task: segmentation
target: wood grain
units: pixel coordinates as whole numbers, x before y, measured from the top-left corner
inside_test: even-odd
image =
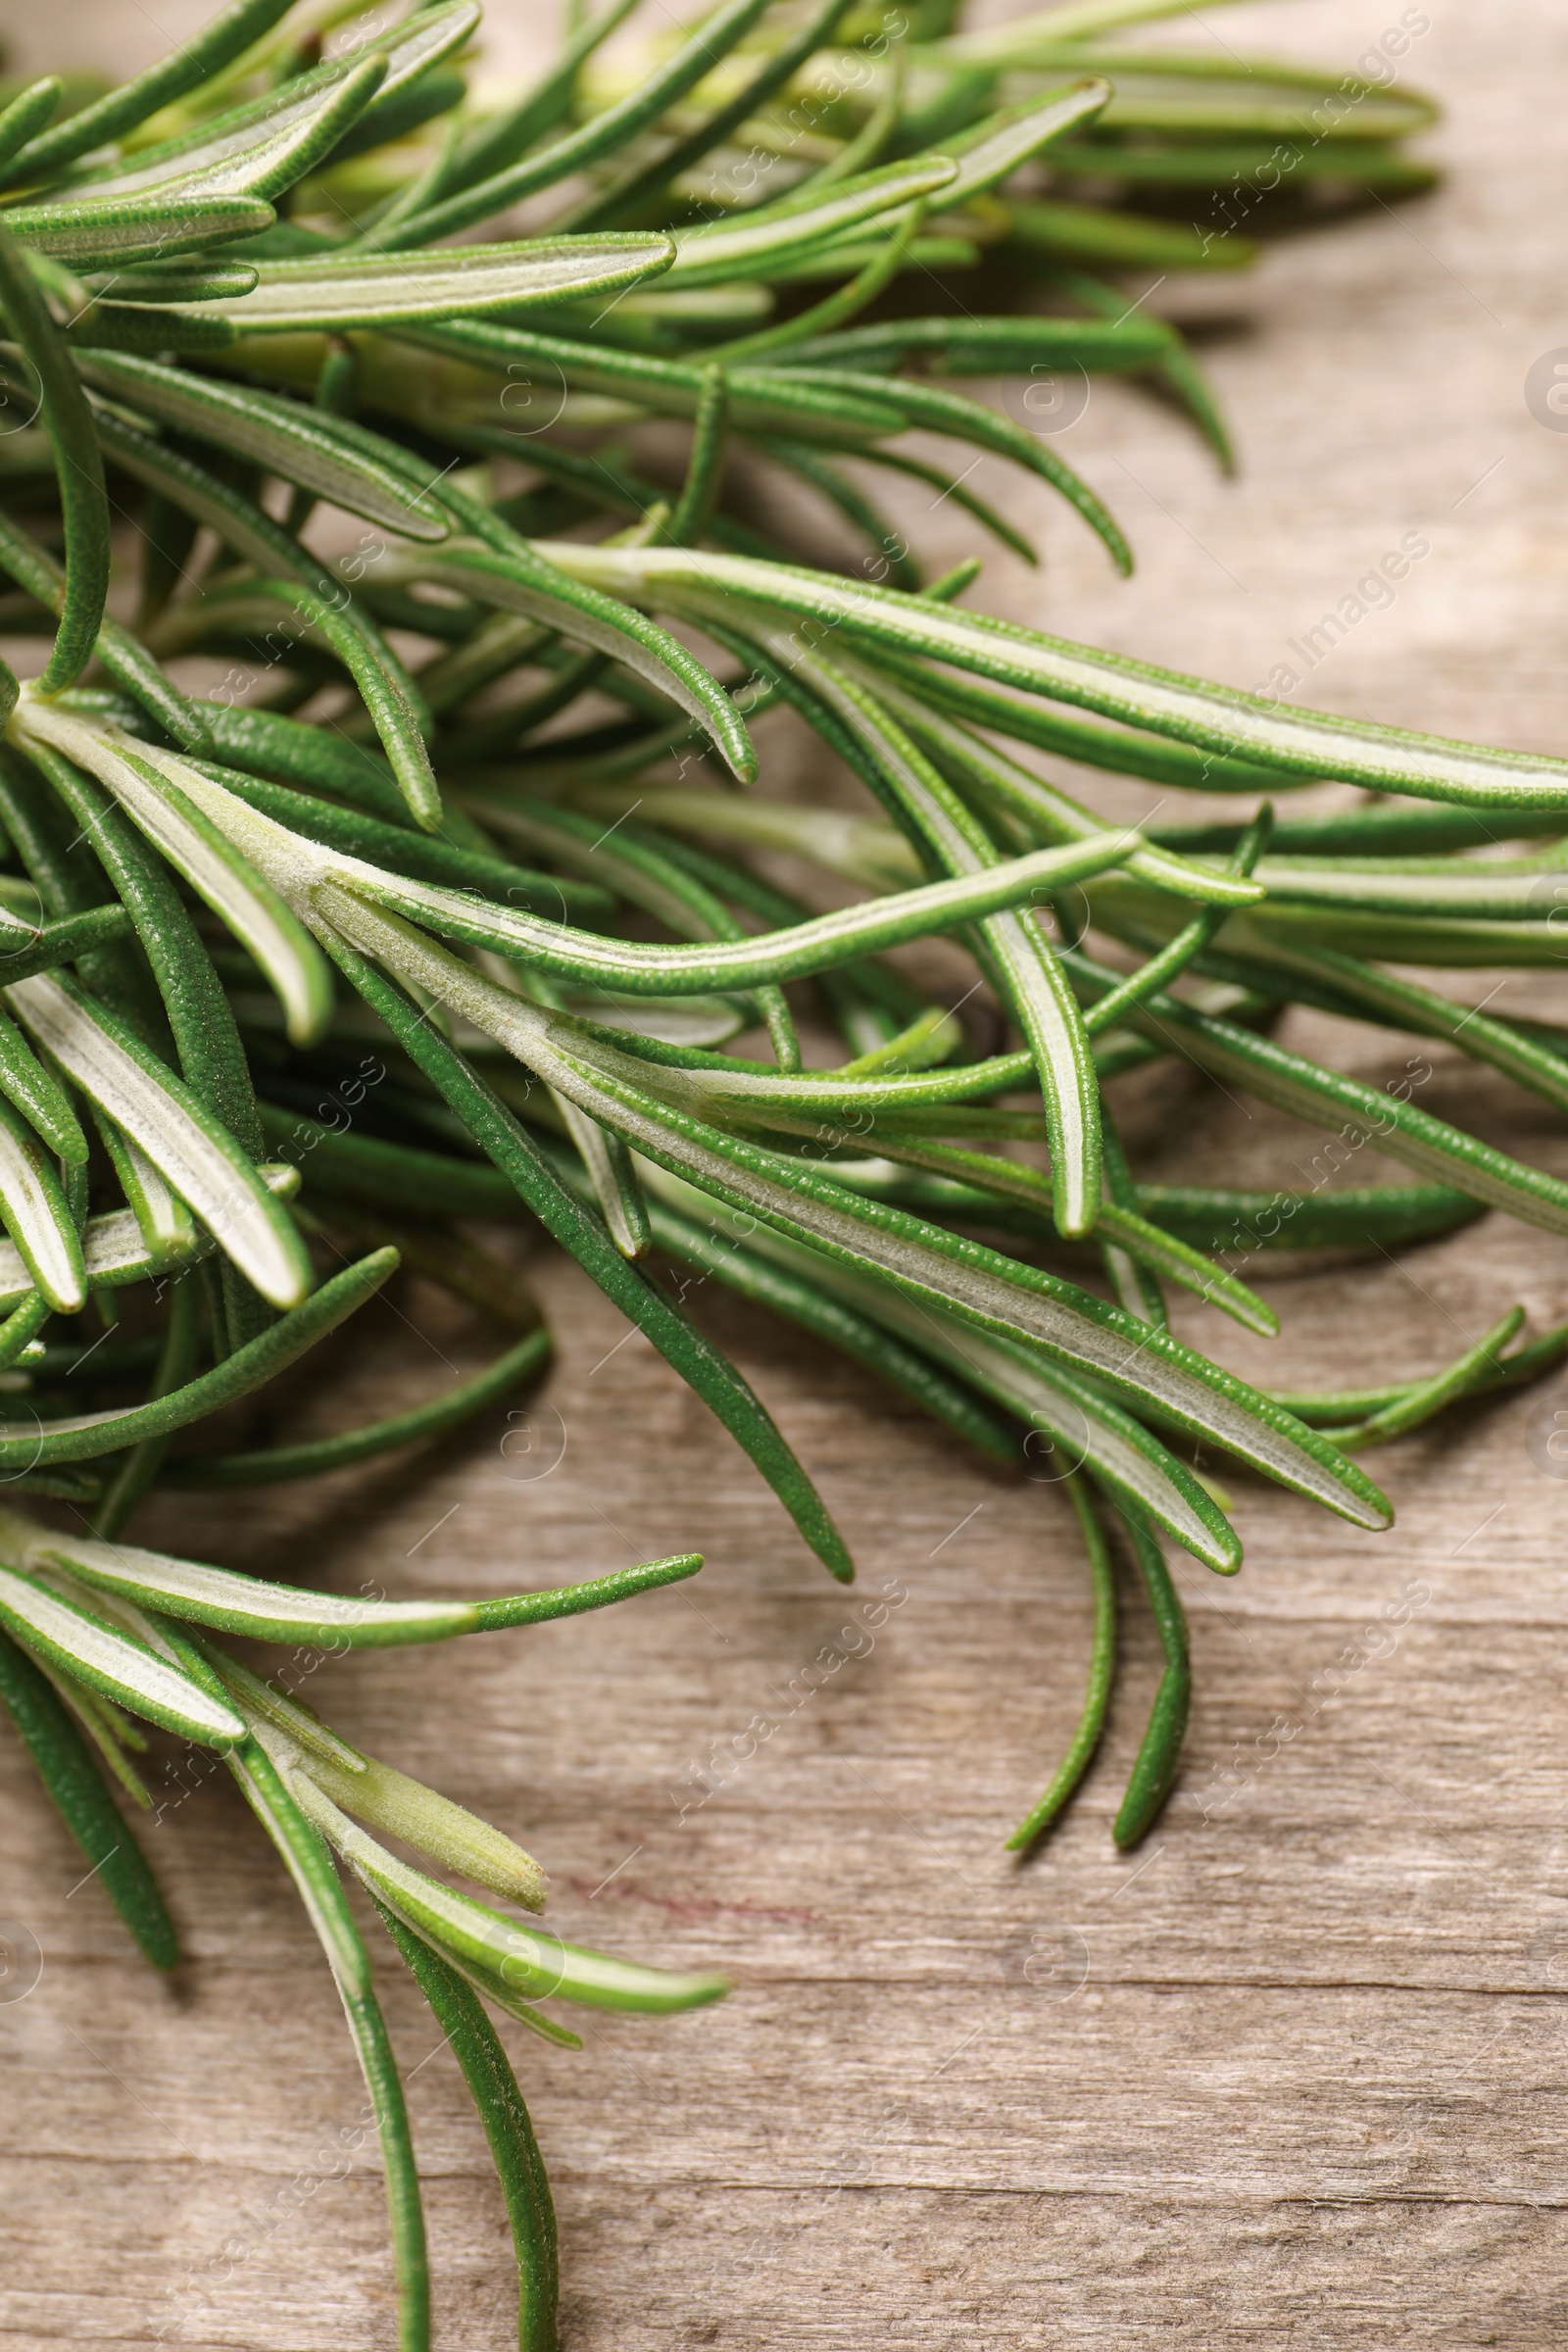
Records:
[[[571,1268],[537,1261],[561,1346],[522,1457],[498,1415],[437,1460],[266,1497],[158,1503],[142,1534],[238,1567],[398,1592],[501,1592],[696,1544],[710,1561],[700,1581],[595,1619],[322,1668],[318,1688],[344,1732],[514,1829],[552,1872],[556,1927],[650,1958],[732,1969],[734,1997],[694,2018],[595,2023],[580,2057],[514,2040],[560,2203],[569,2352],[969,2352],[973,2348],[1560,2346],[1568,2233],[1568,1785],[1562,1708],[1564,1487],[1537,1464],[1567,1383],[1447,1420],[1380,1457],[1400,1518],[1377,1540],[1237,1479],[1249,1563],[1233,1585],[1183,1569],[1200,1680],[1183,1776],[1165,1820],[1131,1858],[1107,1835],[1157,1669],[1152,1627],[1124,1586],[1123,1670],[1105,1749],[1082,1799],[1035,1863],[1017,1868],[999,1844],[1046,1778],[1076,1710],[1090,1626],[1086,1582],[1059,1495],[981,1464],[828,1353],[721,1298],[698,1309],[764,1393],[857,1545],[860,1585],[832,1590],[716,1426]],[[1042,574],[992,563],[983,593],[1021,617],[1250,685],[1408,530],[1432,542],[1393,610],[1370,614],[1302,688],[1302,701],[1493,741],[1556,747],[1568,732],[1561,647],[1568,446],[1526,413],[1523,376],[1563,328],[1565,49],[1549,0],[1501,0],[1485,11],[1438,5],[1408,67],[1448,100],[1449,186],[1432,202],[1293,239],[1236,286],[1161,286],[1155,305],[1207,324],[1205,355],[1244,450],[1241,480],[1220,483],[1184,424],[1122,384],[1099,387],[1070,451],[1133,530],[1142,571],[1119,587],[1058,503],[982,469],[1049,557]],[[0,2007],[0,2329],[9,2343],[377,2352],[393,2340],[379,2177],[353,2141],[362,2098],[329,1984],[293,1898],[222,1779],[175,1781],[150,1843],[191,1952],[175,1985],[150,1983],[8,1742],[0,1751],[1,1908],[42,1950],[36,1989]],[[1286,1329],[1272,1348],[1193,1308],[1182,1328],[1227,1361],[1284,1384],[1394,1376],[1443,1361],[1517,1298],[1539,1328],[1568,1314],[1564,1245],[1498,1219],[1395,1260],[1264,1274]],[[381,1971],[428,2180],[441,2344],[486,2352],[511,2334],[502,2205],[456,2071],[390,1957]],[[1150,1170],[1287,1183],[1317,1141],[1270,1113],[1184,1081],[1138,1110],[1134,1134]],[[475,1355],[483,1338],[411,1284],[339,1352],[342,1404],[388,1408]],[[1399,13],[1367,0],[1211,12],[1215,38],[1349,61]],[[1544,1108],[1441,1054],[1424,1099],[1565,1172],[1568,1139]],[[17,24],[16,46],[38,68],[103,24],[84,7]],[[1404,1040],[1300,1020],[1347,1066],[1386,1075]],[[913,518],[935,558],[966,553],[966,526],[947,509]],[[1563,1002],[1551,974],[1508,983],[1507,1006]],[[151,26],[113,13],[128,65],[157,46]]]

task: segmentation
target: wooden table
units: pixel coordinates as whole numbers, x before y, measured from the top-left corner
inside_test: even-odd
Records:
[[[1544,1447],[1568,1382],[1442,1422],[1381,1456],[1399,1524],[1374,1539],[1238,1478],[1248,1566],[1229,1586],[1185,1566],[1199,1693],[1177,1794],[1142,1850],[1118,1857],[1107,1832],[1157,1669],[1148,1617],[1125,1590],[1124,1669],[1106,1747],[1082,1799],[1037,1860],[1019,1869],[1000,1841],[1046,1777],[1078,1706],[1089,1631],[1086,1578],[1059,1495],[979,1463],[836,1358],[719,1298],[699,1311],[760,1386],[857,1545],[860,1585],[831,1589],[717,1426],[572,1270],[538,1262],[561,1346],[522,1459],[503,1455],[499,1415],[439,1458],[261,1499],[152,1508],[142,1540],[351,1591],[495,1592],[698,1544],[703,1579],[600,1618],[322,1669],[318,1689],[342,1730],[519,1834],[552,1871],[558,1930],[654,1959],[732,1969],[733,1998],[689,2019],[594,2023],[580,2057],[512,2037],[557,2189],[571,2351],[970,2352],[973,2347],[1555,2347],[1565,2340],[1568,1918],[1561,1484]],[[982,594],[1017,615],[1250,686],[1409,531],[1432,552],[1308,678],[1301,702],[1520,746],[1560,746],[1567,446],[1526,413],[1525,371],[1568,335],[1563,290],[1564,34],[1550,0],[1497,0],[1488,9],[1436,8],[1408,70],[1449,101],[1445,194],[1278,247],[1250,280],[1161,287],[1156,304],[1211,322],[1206,357],[1243,447],[1242,479],[1222,483],[1183,423],[1126,386],[1100,386],[1070,450],[1133,530],[1143,569],[1121,587],[1059,504],[986,464],[983,473],[1050,551],[1043,573],[990,562]],[[0,2323],[6,2341],[358,2352],[393,2341],[380,2180],[331,2158],[363,2099],[329,1982],[289,1888],[222,1778],[178,1788],[149,1841],[191,1953],[176,1984],[153,1983],[6,1741],[2,1910],[42,1948],[37,1988],[1,2008]],[[1281,1383],[1395,1376],[1443,1362],[1516,1298],[1540,1328],[1568,1314],[1568,1250],[1494,1217],[1439,1247],[1267,1278],[1286,1330],[1270,1348],[1197,1309],[1183,1327],[1229,1362]],[[502,2205],[455,2067],[390,1957],[382,1972],[427,2180],[441,2344],[472,2352],[510,2339]],[[1140,1140],[1148,1167],[1288,1183],[1318,1138],[1185,1081]],[[487,1343],[415,1286],[340,1359],[355,1411],[427,1389]],[[1211,13],[1216,37],[1348,62],[1398,10],[1339,1]],[[1422,1099],[1563,1173],[1568,1142],[1544,1106],[1442,1054]],[[99,15],[82,7],[16,25],[30,64],[62,38],[103,57]],[[1349,1067],[1387,1076],[1406,1041],[1299,1021]],[[950,506],[916,520],[944,562],[970,543]],[[156,46],[150,22],[113,12],[108,34],[137,59]],[[1505,1004],[1558,1002],[1551,979],[1510,982]]]

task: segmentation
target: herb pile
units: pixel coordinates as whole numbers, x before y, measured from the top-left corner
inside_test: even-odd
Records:
[[[1568,1103],[1568,1031],[1494,1018],[1386,969],[1551,959],[1568,765],[1291,710],[965,610],[977,563],[929,584],[846,460],[930,479],[1009,546],[1014,528],[956,476],[892,445],[916,428],[1044,475],[1126,565],[1117,524],[1043,437],[931,376],[1111,368],[1158,374],[1223,450],[1223,429],[1185,347],[1093,267],[1240,259],[1241,244],[1059,192],[1268,188],[1266,141],[1296,140],[1303,176],[1382,189],[1418,184],[1397,143],[1429,111],[1376,85],[1094,44],[1153,7],[1068,7],[1000,35],[736,0],[655,53],[584,74],[623,7],[582,28],[544,82],[501,109],[470,105],[459,63],[479,10],[446,0],[321,63],[334,12],[240,0],[181,52],[101,99],[37,83],[0,113],[0,390],[22,428],[0,438],[0,626],[50,642],[34,680],[1,670],[0,1368],[25,1406],[0,1428],[0,1479],[71,1507],[81,1536],[0,1519],[0,1690],[65,1816],[149,1958],[172,1963],[173,1932],[94,1760],[138,1796],[136,1718],[220,1750],[294,1879],[336,1975],[380,2120],[408,2346],[427,2335],[421,2223],[397,2073],[332,1855],[363,1883],[457,2049],[494,2148],[517,2240],[524,2344],[555,2340],[550,2196],[517,2088],[476,1993],[559,2040],[539,1997],[667,2011],[724,1987],[574,1950],[394,1859],[366,1822],[528,1910],[544,1897],[537,1866],[498,1833],[351,1746],[226,1653],[220,1635],[348,1645],[439,1639],[601,1605],[695,1571],[691,1556],[515,1600],[354,1603],[261,1583],[119,1541],[150,1487],[229,1488],[316,1474],[440,1435],[536,1376],[550,1345],[515,1275],[458,1228],[526,1215],[567,1250],[726,1425],[833,1576],[853,1573],[843,1538],[765,1408],[657,1271],[673,1259],[824,1337],[1000,1460],[1051,1452],[1084,1532],[1097,1609],[1087,1700],[1066,1756],[1012,1841],[1037,1838],[1088,1769],[1113,1677],[1112,1537],[1137,1562],[1167,1665],[1113,1834],[1135,1842],[1169,1790],[1188,1710],[1187,1642],[1161,1541],[1230,1574],[1242,1553],[1222,1494],[1187,1457],[1213,1447],[1367,1529],[1393,1514],[1356,1456],[1465,1396],[1530,1378],[1568,1349],[1568,1331],[1520,1344],[1521,1310],[1431,1378],[1329,1396],[1262,1394],[1172,1335],[1171,1284],[1268,1333],[1273,1312],[1224,1260],[1275,1243],[1393,1248],[1494,1207],[1568,1232],[1568,1187],[1423,1109],[1283,1048],[1270,1029],[1291,1004],[1449,1042],[1554,1103]],[[372,1295],[402,1260],[513,1323],[512,1346],[478,1378],[391,1421],[270,1451],[170,1452],[177,1433],[270,1382]],[[1167,1055],[1406,1162],[1414,1185],[1260,1196],[1135,1182],[1102,1085]],[[869,537],[872,580],[808,568],[745,511],[743,460],[786,469]],[[787,705],[870,793],[875,814],[765,797],[749,721]],[[1237,822],[1110,826],[1047,774],[1036,756],[1239,800]],[[1004,1041],[990,1054],[889,953],[938,935],[966,954]],[[1073,316],[910,307],[982,262],[1015,296],[1057,290]],[[779,850],[868,895],[820,912],[767,879]],[[640,427],[689,422],[678,480],[639,471]],[[1362,789],[1345,809],[1275,819],[1278,795],[1325,779]],[[556,192],[539,234],[440,243]],[[1099,1254],[1106,1298],[1038,1260],[1061,1241]],[[368,1252],[318,1283],[317,1233]],[[1507,858],[1467,853],[1538,834],[1547,847]],[[799,115],[828,57],[835,99]]]

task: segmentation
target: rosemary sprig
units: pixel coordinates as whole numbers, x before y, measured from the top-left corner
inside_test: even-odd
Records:
[[[306,1594],[116,1543],[65,1538],[9,1510],[0,1529],[0,1698],[24,1738],[57,1805],[147,1956],[163,1969],[177,1963],[175,1936],[138,1846],[113,1807],[72,1716],[111,1722],[116,1749],[133,1734],[121,1709],[222,1754],[291,1874],[339,1985],[377,2119],[398,2278],[400,2342],[428,2341],[428,2291],[419,2189],[397,2067],[363,1944],[332,1860],[334,1852],[367,1886],[444,2028],[462,2027],[461,2061],[498,2159],[518,2255],[520,2341],[542,2347],[555,2343],[556,2269],[548,2185],[516,2085],[468,1985],[552,2041],[579,2047],[577,2037],[533,2003],[554,1996],[593,2006],[667,2013],[717,1998],[728,1988],[722,1977],[658,1971],[567,1945],[398,1861],[357,1823],[367,1821],[532,1913],[543,1908],[547,1883],[534,1860],[494,1828],[339,1739],[276,1684],[263,1681],[194,1629],[219,1629],[330,1649],[439,1639],[598,1607],[695,1572],[702,1563],[690,1554],[551,1592],[478,1603],[398,1602]],[[134,1794],[150,1802],[131,1771],[121,1768]]]
[[[0,560],[50,652],[25,685],[1,668],[0,1358],[26,1417],[0,1426],[0,1465],[18,1487],[91,1513],[90,1536],[0,1521],[0,1689],[83,1850],[101,1859],[112,1823],[93,1749],[133,1795],[134,1716],[223,1751],[305,1900],[341,1990],[381,2127],[406,2345],[425,2340],[427,2290],[416,2180],[396,2069],[337,1864],[363,1882],[458,2050],[501,2171],[518,2251],[524,2342],[553,2341],[554,2235],[538,2148],[480,1999],[560,2040],[541,1998],[679,2008],[724,1989],[569,1949],[391,1855],[374,1829],[529,1908],[541,1876],[508,1839],[347,1743],[222,1650],[221,1634],[347,1645],[445,1638],[603,1604],[692,1572],[688,1557],[513,1600],[347,1603],[126,1546],[120,1532],[147,1488],[302,1477],[434,1438],[538,1373],[550,1343],[455,1227],[470,1217],[532,1217],[569,1250],[736,1436],[833,1575],[854,1572],[841,1535],[764,1406],[659,1277],[671,1257],[824,1336],[994,1455],[1054,1453],[1088,1544],[1098,1626],[1082,1721],[1021,1840],[1057,1815],[1090,1763],[1114,1671],[1111,1542],[1126,1544],[1160,1635],[1165,1671],[1112,1835],[1136,1842],[1172,1786],[1189,1700],[1187,1642],[1161,1541],[1227,1574],[1242,1563],[1231,1516],[1183,1455],[1199,1440],[1368,1528],[1392,1511],[1354,1453],[1557,1359],[1562,1334],[1520,1345],[1517,1310],[1446,1370],[1382,1392],[1304,1397],[1253,1389],[1169,1331],[1168,1281],[1266,1330],[1273,1316],[1242,1277],[1254,1248],[1419,1240],[1490,1205],[1563,1231],[1568,1188],[1401,1098],[1287,1052],[1266,1033],[1280,1005],[1306,1002],[1449,1044],[1560,1102],[1565,1043],[1380,967],[1537,960],[1550,953],[1568,781],[1563,763],[1297,712],[965,610],[972,565],[932,585],[858,467],[933,480],[1010,547],[1015,526],[901,441],[916,428],[1047,479],[1126,565],[1120,529],[1044,433],[934,379],[1117,369],[1162,379],[1223,455],[1225,430],[1180,338],[1125,302],[1103,271],[1243,259],[1235,218],[1173,222],[1083,199],[1086,172],[1132,192],[1335,184],[1409,188],[1424,102],[1370,82],[1123,46],[1149,0],[1105,0],[978,33],[934,0],[902,24],[735,0],[668,42],[600,50],[613,5],[534,88],[481,114],[461,70],[479,12],[466,0],[414,10],[368,56],[303,57],[277,0],[241,0],[174,59],[73,115],[40,83],[0,115],[0,377],[39,414],[29,457],[0,483]],[[265,1453],[168,1451],[180,1431],[278,1375],[391,1277],[399,1258],[502,1305],[508,1348],[468,1384],[388,1421]],[[1172,1054],[1415,1166],[1416,1186],[1258,1197],[1138,1185],[1103,1097],[1113,1074]],[[1343,818],[1114,830],[1038,771],[1034,754],[1265,802],[1326,777],[1379,796]],[[735,510],[743,465],[809,485],[870,548],[857,578],[816,570]],[[786,703],[873,796],[866,816],[768,800],[750,720]],[[1006,1041],[987,1055],[886,956],[935,935],[967,956]],[[173,1956],[156,1891],[126,1858],[99,1875],[151,1958]],[[780,846],[860,896],[823,911],[752,862]],[[97,1367],[72,1319],[122,1291],[134,1336]],[[638,428],[653,418],[691,426],[684,477],[650,479]],[[507,205],[578,186],[541,235],[501,235]],[[309,1240],[324,1227],[369,1251],[319,1286]],[[830,107],[802,124],[803,91],[833,58],[851,61]],[[1469,856],[1489,827],[1550,845],[1506,862]],[[1001,310],[977,317],[950,281],[982,264]],[[131,575],[134,629],[106,616],[112,558]]]

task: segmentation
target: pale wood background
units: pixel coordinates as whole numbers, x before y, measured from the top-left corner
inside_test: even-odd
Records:
[[[320,1696],[346,1732],[515,1830],[553,1872],[557,1929],[653,1958],[731,1968],[734,1997],[693,2019],[596,2024],[577,2058],[514,2037],[563,2216],[565,2339],[572,2351],[969,2352],[969,2347],[1556,2347],[1567,2334],[1568,1765],[1563,1762],[1563,1490],[1532,1458],[1568,1383],[1449,1421],[1382,1456],[1400,1522],[1376,1540],[1238,1480],[1249,1563],[1232,1587],[1184,1568],[1200,1688],[1180,1788],[1155,1836],[1120,1859],[1107,1830],[1155,1675],[1153,1638],[1129,1594],[1124,1676],[1102,1764],[1058,1837],[1023,1870],[999,1845],[1047,1774],[1078,1705],[1088,1627],[1085,1581],[1058,1498],[976,1462],[822,1350],[717,1300],[703,1314],[754,1376],[858,1545],[861,1590],[831,1590],[719,1430],[572,1272],[542,1263],[561,1357],[537,1406],[540,1478],[505,1475],[499,1417],[439,1461],[254,1500],[150,1511],[144,1540],[349,1590],[501,1592],[695,1544],[710,1557],[700,1584],[591,1621],[324,1669]],[[1172,314],[1216,321],[1208,358],[1246,457],[1242,480],[1220,483],[1184,426],[1123,386],[1098,390],[1072,450],[1134,530],[1143,571],[1124,588],[1048,494],[984,471],[1050,547],[1043,575],[993,564],[986,592],[1022,616],[1247,684],[1410,528],[1433,554],[1312,679],[1307,700],[1446,731],[1552,747],[1568,732],[1561,656],[1568,447],[1526,414],[1522,378],[1568,331],[1562,192],[1568,33],[1549,0],[1435,1],[1409,70],[1448,99],[1446,193],[1283,248],[1237,287],[1160,289]],[[379,2179],[364,2162],[281,2219],[271,2203],[358,2113],[361,2095],[329,1984],[291,1893],[225,1782],[199,1786],[149,1837],[191,1952],[176,1985],[146,1976],[7,1742],[0,1908],[42,1947],[37,1989],[0,2010],[7,2120],[0,2145],[0,2326],[7,2341],[366,2352],[393,2341]],[[1564,1245],[1494,1218],[1441,1247],[1269,1280],[1287,1328],[1272,1349],[1196,1313],[1190,1331],[1228,1361],[1283,1382],[1398,1374],[1442,1361],[1517,1298],[1538,1327],[1568,1314]],[[449,2057],[414,2077],[443,2346],[467,2352],[509,2341],[508,2245],[479,2132]],[[1148,1164],[1289,1182],[1314,1138],[1192,1088],[1165,1101],[1173,1141]],[[341,1360],[357,1406],[383,1408],[488,1344],[411,1288]],[[1393,0],[1210,11],[1214,37],[1348,61],[1398,16]],[[7,23],[24,62],[155,51],[154,14],[74,4]],[[1544,1108],[1445,1060],[1425,1097],[1561,1171],[1568,1143]],[[891,1579],[903,1602],[807,1704],[776,1696]],[[679,1817],[692,1770],[763,1710],[789,1719],[708,1803]],[[411,2066],[437,2038],[389,1960],[387,2007]],[[1348,1067],[1394,1068],[1401,1041],[1324,1028]],[[1340,1663],[1413,1585],[1410,1620]],[[967,544],[946,510],[921,525],[948,561]]]

